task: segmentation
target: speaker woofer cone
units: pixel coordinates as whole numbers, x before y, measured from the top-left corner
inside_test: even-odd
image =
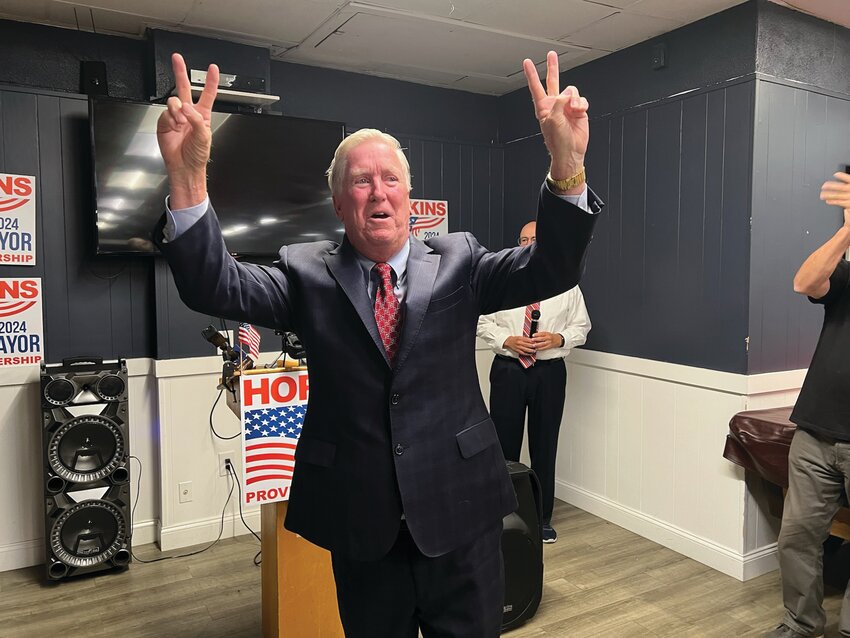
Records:
[[[124,437],[118,425],[111,419],[98,415],[84,415],[68,421],[53,434],[48,445],[48,461],[53,472],[67,481],[77,483],[86,483],[101,480],[113,473],[123,462],[125,451]]]
[[[89,567],[106,561],[116,555],[125,543],[127,535],[127,526],[121,511],[112,503],[100,499],[79,502],[61,514],[52,527],[50,537],[50,546],[55,557],[64,564],[74,567]]]
[[[43,392],[45,400],[54,405],[59,406],[63,406],[71,402],[78,393],[78,389],[76,385],[72,380],[65,378],[56,378],[51,380],[45,387]]]
[[[100,378],[96,384],[95,391],[97,395],[105,401],[115,401],[121,396],[125,389],[125,381],[117,375],[113,374],[109,374]]]

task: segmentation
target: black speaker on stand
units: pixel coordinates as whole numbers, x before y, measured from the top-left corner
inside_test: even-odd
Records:
[[[71,576],[127,566],[131,560],[131,541],[132,537],[127,369],[125,360],[105,361],[99,358],[80,357],[63,360],[62,364],[41,364],[42,437],[45,519],[45,567],[48,580],[60,580]]]
[[[518,509],[505,517],[503,523],[502,548],[505,576],[505,599],[501,631],[505,631],[516,628],[534,616],[542,599],[543,580],[542,505],[539,481],[533,471],[522,463],[507,461],[507,467],[517,495]]]

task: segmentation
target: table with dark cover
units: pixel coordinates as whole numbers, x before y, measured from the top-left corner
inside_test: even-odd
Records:
[[[784,407],[740,412],[731,418],[723,455],[727,459],[731,461],[771,483],[784,489],[788,488],[788,458],[790,446],[796,427],[789,419],[793,407]],[[845,507],[841,507],[832,524],[831,535],[850,540],[850,511]],[[778,489],[773,494],[767,492],[772,501],[769,505],[772,512],[781,518],[782,494]]]

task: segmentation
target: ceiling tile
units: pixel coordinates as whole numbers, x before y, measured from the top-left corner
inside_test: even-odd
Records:
[[[649,16],[625,13],[621,12],[601,20],[580,31],[569,36],[565,40],[570,43],[603,50],[613,51],[622,49],[675,29],[682,26],[680,22]]]
[[[234,11],[234,0],[205,0],[193,6],[186,16],[186,23],[196,27],[212,29],[222,32],[231,32],[251,36],[255,39],[277,44],[301,42],[334,13],[342,2],[338,0],[301,0],[297,2],[281,2],[281,0],[250,0],[250,11]]]
[[[587,2],[593,4],[598,4],[611,7],[618,8],[622,9],[631,6],[639,0],[584,0]],[[672,2],[686,2],[689,0],[669,0]]]
[[[616,12],[616,9],[590,3],[580,0],[560,0],[556,3],[549,0],[525,0],[521,3],[514,0],[495,0],[472,10],[464,19],[469,22],[501,30],[557,40]]]
[[[696,21],[747,1],[745,0],[689,0],[685,2],[672,2],[668,0],[639,0],[627,8],[627,12],[671,19],[684,24]]]
[[[196,0],[146,0],[142,2],[135,0],[85,0],[70,2],[63,0],[56,0],[57,4],[69,4],[79,7],[85,7],[95,9],[100,9],[133,15],[154,18],[162,22],[178,23],[182,22]]]
[[[359,12],[337,27],[315,47],[317,51],[337,56],[341,59],[356,59],[386,62],[413,68],[427,68],[446,71],[450,70],[465,74],[489,75],[506,77],[520,70],[523,58],[543,59],[550,47],[562,54],[574,48],[566,44],[560,46],[519,36],[496,34],[464,25],[400,15],[378,15]]]

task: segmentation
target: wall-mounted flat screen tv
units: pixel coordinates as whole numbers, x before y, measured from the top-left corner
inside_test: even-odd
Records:
[[[210,198],[220,222],[228,250],[235,255],[274,256],[281,245],[323,239],[340,240],[343,227],[334,214],[330,191],[324,174],[344,133],[343,123],[272,115],[239,114],[214,112],[212,116],[213,146],[211,161],[208,167],[208,183]],[[157,254],[157,249],[150,240],[151,231],[163,212],[168,183],[156,139],[156,121],[165,106],[128,102],[105,98],[92,98],[89,103],[96,212],[96,242],[98,254]]]

